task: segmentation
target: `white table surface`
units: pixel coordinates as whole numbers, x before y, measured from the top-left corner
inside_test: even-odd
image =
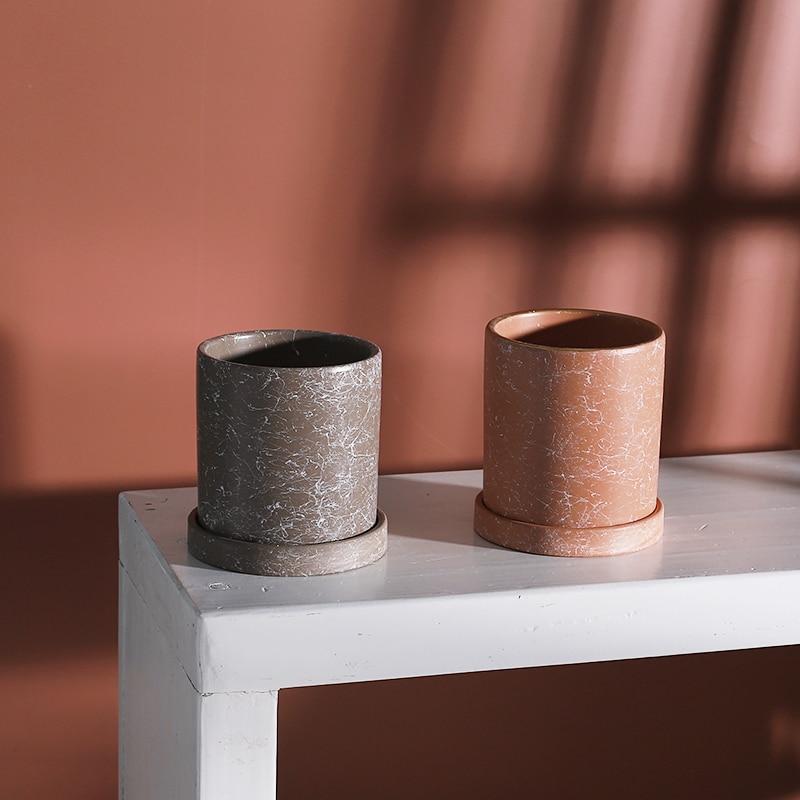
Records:
[[[345,574],[304,578],[267,578],[220,571],[192,559],[186,551],[186,517],[197,501],[194,488],[127,492],[120,496],[120,565],[169,642],[184,672],[199,693],[269,691],[283,687],[770,646],[800,643],[800,451],[773,452],[663,460],[659,493],[666,507],[664,542],[638,554],[592,559],[563,559],[510,552],[484,542],[472,532],[473,499],[481,484],[480,470],[381,477],[380,504],[389,517],[389,554],[377,564]]]

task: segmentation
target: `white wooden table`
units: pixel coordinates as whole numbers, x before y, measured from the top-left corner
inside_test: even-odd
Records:
[[[482,480],[479,470],[382,477],[380,503],[390,519],[390,552],[381,562],[353,573],[311,578],[266,578],[222,572],[195,561],[186,552],[186,517],[196,502],[194,489],[135,491],[120,496],[120,794],[127,800],[248,800],[275,796],[277,695],[281,688],[380,679],[800,644],[800,451],[663,460],[660,493],[666,508],[666,532],[662,544],[636,554],[590,560],[547,558],[498,549],[472,533],[472,502]]]

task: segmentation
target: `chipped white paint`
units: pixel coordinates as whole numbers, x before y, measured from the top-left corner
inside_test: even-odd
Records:
[[[567,559],[528,555],[492,546],[472,533],[473,499],[482,482],[478,471],[382,477],[380,503],[392,520],[388,556],[356,572],[310,578],[269,578],[220,572],[186,556],[185,518],[197,500],[193,489],[126,493],[120,502],[122,591],[121,602],[122,783],[127,800],[268,797],[274,790],[274,730],[277,690],[283,687],[797,644],[800,639],[800,451],[664,460],[659,491],[667,512],[663,542],[636,554],[596,559]],[[216,582],[230,586],[225,590],[208,588]]]

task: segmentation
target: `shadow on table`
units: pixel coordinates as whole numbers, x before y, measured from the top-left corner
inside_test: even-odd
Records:
[[[770,454],[772,470],[761,461],[758,453],[744,454],[735,462],[731,462],[731,457],[719,457],[711,456],[698,459],[677,459],[670,462],[670,469],[696,473],[700,476],[716,475],[740,483],[757,483],[775,488],[781,486],[800,490],[800,451],[788,450]],[[777,454],[780,458],[781,474],[776,473],[777,463],[774,459]]]
[[[382,488],[379,503],[388,516],[390,535],[474,547],[501,549],[478,536],[473,530],[473,513],[475,498],[480,489],[470,485],[456,485],[451,483],[432,481],[421,481],[413,476],[385,476],[381,478]],[[396,509],[404,513],[392,513]]]

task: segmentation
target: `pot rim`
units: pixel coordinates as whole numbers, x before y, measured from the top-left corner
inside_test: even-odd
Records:
[[[565,352],[635,352],[666,338],[664,331],[660,326],[653,322],[644,318],[618,312],[597,309],[581,308],[539,308],[537,309],[528,309],[506,313],[493,318],[487,323],[486,331],[499,339],[517,346],[538,350]],[[623,319],[640,323],[650,329],[651,335],[629,345],[611,346],[595,346],[583,347],[550,345],[523,341],[506,336],[497,330],[497,325],[510,318],[552,314],[574,315],[579,313],[601,317]]]
[[[278,328],[276,329],[255,329],[243,331],[235,331],[218,335],[204,340],[197,347],[198,356],[220,363],[224,363],[239,369],[262,371],[269,370],[295,373],[313,371],[327,372],[348,370],[359,367],[372,360],[381,357],[381,348],[369,340],[347,334],[319,330],[298,328]],[[334,339],[363,347],[370,352],[368,356],[350,361],[325,365],[298,366],[286,365],[269,365],[249,364],[233,361],[229,358],[222,358],[207,352],[212,345],[226,339],[236,339],[259,335],[284,333],[307,334]],[[243,350],[242,354],[248,351]]]

